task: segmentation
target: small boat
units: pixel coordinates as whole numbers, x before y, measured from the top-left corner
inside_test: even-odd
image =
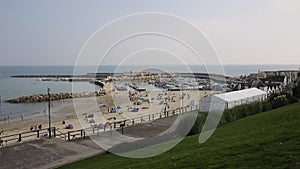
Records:
[[[42,78],[42,81],[51,81],[51,79],[49,78]]]
[[[90,80],[89,83],[95,84],[101,87],[102,89],[104,86],[104,82],[103,82],[99,80]]]

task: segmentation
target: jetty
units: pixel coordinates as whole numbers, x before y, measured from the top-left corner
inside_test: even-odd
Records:
[[[232,77],[217,74],[201,73],[171,73],[173,74],[167,73],[149,73],[151,72],[144,73],[136,72],[132,72],[130,73],[88,73],[80,75],[71,75],[66,74],[56,75],[52,74],[46,75],[15,75],[10,77],[15,78],[53,78],[57,79],[66,78],[83,78],[96,79],[115,78],[119,80],[123,79],[130,80],[149,80],[159,78],[166,78],[179,77],[188,78],[186,77],[195,78],[207,79],[220,80],[224,80]]]
[[[89,83],[95,84],[101,87],[102,88],[103,88],[105,83],[100,80],[89,80]]]
[[[60,100],[65,99],[82,98],[102,96],[106,94],[106,92],[104,91],[96,91],[94,92],[88,92],[70,93],[72,92],[65,93],[61,93],[51,94],[50,98],[52,99],[50,100]],[[6,102],[11,103],[30,103],[48,101],[49,99],[48,94],[36,94],[34,95],[24,96],[14,99],[6,100]]]
[[[99,78],[99,79],[101,78],[105,78],[109,76],[112,76],[112,73],[88,73],[86,74],[78,75],[62,74],[59,75],[51,74],[46,75],[48,74],[32,75],[14,75],[10,77],[14,78]]]

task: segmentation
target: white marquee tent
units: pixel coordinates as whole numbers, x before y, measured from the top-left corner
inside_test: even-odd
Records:
[[[215,110],[222,110],[231,108],[235,106],[253,102],[256,101],[261,101],[266,99],[267,98],[267,94],[266,92],[256,88],[249,88],[251,89],[247,89],[236,91],[219,94],[212,95],[211,97],[202,99],[200,101],[200,111],[204,111]]]

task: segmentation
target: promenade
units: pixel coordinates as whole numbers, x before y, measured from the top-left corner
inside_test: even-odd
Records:
[[[97,145],[89,138],[85,139],[76,139],[70,142],[68,142],[58,138],[54,138],[50,139],[47,138],[43,139],[36,140],[1,148],[0,151],[0,169],[14,168],[15,169],[33,169],[37,168],[41,169],[52,168],[60,166],[64,164],[80,160],[98,154],[105,153],[105,151]],[[176,119],[177,115],[161,119],[159,119],[154,121],[127,127],[124,133],[124,137],[119,135],[111,136],[109,140],[105,141],[105,132],[96,137],[109,147],[125,142],[128,142],[128,136],[132,137],[131,141],[141,140],[133,137],[151,137],[163,132],[167,130],[173,123]]]
[[[0,168],[3,169],[13,168],[16,169],[33,169],[37,168],[41,169],[48,168],[52,168],[66,163],[71,162],[91,156],[104,152],[101,148],[96,145],[89,139],[83,140],[83,139],[72,142],[67,142],[61,139],[57,138],[53,138],[51,139],[43,139],[37,140],[15,145],[14,146],[4,147],[0,149]]]

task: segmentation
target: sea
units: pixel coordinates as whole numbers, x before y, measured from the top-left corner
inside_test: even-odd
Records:
[[[42,81],[38,78],[13,78],[10,76],[19,75],[63,75],[82,74],[100,72],[110,73],[119,72],[125,72],[141,70],[147,70],[151,72],[159,72],[163,70],[171,73],[182,72],[207,73],[207,70],[211,70],[208,72],[216,73],[212,70],[221,68],[220,66],[214,65],[205,66],[201,65],[189,65],[187,70],[187,66],[175,65],[160,65],[156,66],[134,65],[124,65],[120,66],[110,65],[105,65],[101,66],[29,66],[0,66],[0,121],[5,118],[2,117],[10,116],[12,118],[23,114],[23,116],[34,117],[34,115],[44,112],[47,108],[47,103],[43,102],[39,103],[27,103],[13,104],[5,102],[5,100],[16,98],[23,96],[35,94],[47,94],[47,88],[50,88],[52,93],[72,92],[72,82],[58,81]],[[299,65],[223,65],[222,69],[225,75],[235,77],[242,75],[248,75],[251,73],[256,73],[260,70],[299,70]],[[99,87],[93,84],[86,82],[73,82],[76,83],[76,92],[94,91],[99,89]]]

